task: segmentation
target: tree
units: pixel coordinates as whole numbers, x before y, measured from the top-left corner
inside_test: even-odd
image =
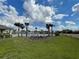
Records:
[[[54,25],[50,24],[46,24],[46,28],[48,29],[48,36],[50,36],[52,31],[52,26]],[[50,30],[50,28],[51,28],[51,29]]]
[[[21,32],[21,37],[22,35],[22,30],[23,30],[25,26],[22,24],[20,24],[20,28],[22,29]]]
[[[63,32],[61,33],[68,33],[69,34],[73,32],[72,30],[66,29],[61,31]]]
[[[26,36],[27,38],[28,29],[29,23],[25,23],[26,29]]]
[[[18,27],[18,36],[19,38],[19,33],[21,25],[20,23],[14,23],[14,25]]]

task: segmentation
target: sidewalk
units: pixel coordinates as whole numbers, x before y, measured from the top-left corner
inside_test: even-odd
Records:
[[[74,37],[79,38],[79,34],[63,34],[65,35]]]

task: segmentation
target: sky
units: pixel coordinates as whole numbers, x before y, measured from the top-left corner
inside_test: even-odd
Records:
[[[64,29],[77,30],[79,30],[79,0],[0,0],[0,24],[3,25],[14,28],[16,28],[14,25],[15,22],[19,22],[25,24],[23,23],[28,22],[30,23],[29,28],[30,30],[34,30],[36,26],[38,29],[39,30],[47,30],[46,28],[46,24],[50,24],[49,23],[56,25],[53,27],[54,32],[55,31],[59,30],[60,31]]]

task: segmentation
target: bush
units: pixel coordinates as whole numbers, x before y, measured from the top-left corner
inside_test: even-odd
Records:
[[[2,33],[0,33],[0,38],[4,38],[4,34]]]
[[[61,34],[59,32],[55,32],[55,36],[59,36]]]
[[[8,33],[6,33],[4,34],[5,38],[8,38],[13,37]]]
[[[9,38],[13,36],[8,33],[0,33],[0,38]]]

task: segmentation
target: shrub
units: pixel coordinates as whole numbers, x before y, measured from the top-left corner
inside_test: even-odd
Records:
[[[12,37],[9,33],[4,33],[5,38],[9,38]]]
[[[2,33],[0,33],[0,38],[4,38],[4,34]]]
[[[59,32],[55,32],[55,36],[59,36],[61,34]]]

